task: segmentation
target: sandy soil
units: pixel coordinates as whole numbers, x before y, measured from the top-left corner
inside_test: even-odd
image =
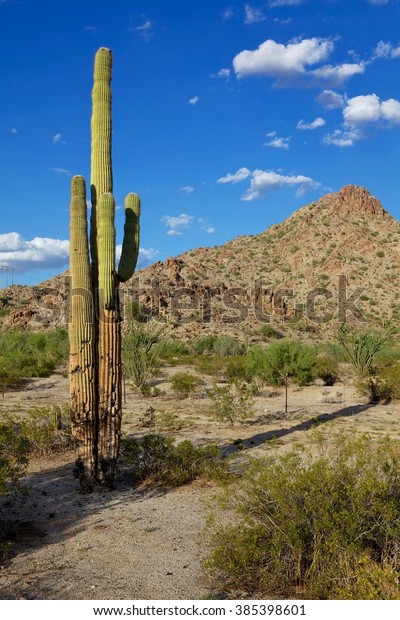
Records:
[[[112,600],[198,599],[213,596],[203,574],[202,563],[208,552],[202,534],[218,488],[209,483],[199,482],[174,490],[134,489],[121,479],[113,492],[81,495],[72,474],[74,455],[67,453],[44,459],[32,460],[27,478],[30,494],[25,503],[1,501],[0,515],[15,522],[16,540],[12,558],[0,571],[0,598],[5,599],[45,599]],[[295,445],[300,448],[309,444],[315,426],[322,428],[331,436],[351,429],[376,435],[387,434],[400,439],[400,405],[371,406],[356,396],[351,385],[338,385],[331,387],[289,388],[288,413],[284,412],[284,391],[265,390],[256,398],[254,418],[247,423],[232,426],[214,421],[210,415],[210,402],[201,386],[196,397],[178,401],[171,391],[168,377],[183,368],[168,368],[157,386],[163,393],[152,399],[143,399],[127,389],[123,430],[130,434],[144,434],[139,420],[151,405],[159,417],[159,430],[173,435],[180,439],[187,438],[199,443],[216,442],[226,451],[231,451],[235,442],[240,438],[248,449],[246,454],[262,455],[269,451],[280,451]],[[68,381],[61,370],[51,378],[33,380],[22,390],[8,393],[0,403],[0,410],[15,414],[35,406],[67,403]],[[204,382],[210,384],[210,378],[203,377]]]

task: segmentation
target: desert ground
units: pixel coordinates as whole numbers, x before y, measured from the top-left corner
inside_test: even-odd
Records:
[[[30,493],[25,500],[3,498],[0,507],[2,516],[14,522],[15,540],[11,558],[0,570],[0,595],[2,599],[146,600],[224,598],[224,593],[214,591],[203,570],[203,562],[208,553],[204,531],[208,516],[216,506],[214,499],[220,490],[216,483],[201,480],[176,489],[132,486],[126,476],[121,476],[114,491],[81,494],[73,477],[74,453],[66,452],[31,460],[26,481]],[[177,399],[171,390],[168,380],[171,374],[185,370],[181,367],[166,367],[157,382],[160,395],[150,398],[138,397],[127,384],[123,428],[125,434],[137,436],[149,431],[142,427],[141,419],[150,406],[159,414],[166,413],[167,427],[156,430],[180,439],[188,438],[196,443],[217,443],[225,453],[234,452],[240,440],[247,456],[261,456],[271,451],[282,451],[294,446],[301,448],[310,444],[315,428],[322,429],[329,438],[350,430],[400,438],[400,408],[398,404],[372,405],[357,396],[350,381],[332,386],[289,387],[287,414],[283,389],[264,388],[255,399],[255,415],[245,423],[227,424],[214,420],[210,415],[210,400],[205,396],[204,388],[211,384],[210,377],[202,377],[204,383],[191,398]],[[0,411],[24,414],[24,410],[37,406],[68,403],[68,381],[63,368],[47,379],[33,379],[22,389],[8,392],[0,402]]]

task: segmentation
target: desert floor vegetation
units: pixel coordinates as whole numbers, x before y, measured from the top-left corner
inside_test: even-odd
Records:
[[[397,401],[398,352],[395,341],[386,342],[375,354],[368,373],[359,373],[339,341],[312,345],[292,339],[260,337],[259,342],[217,337],[181,342],[145,323],[135,324],[124,343],[140,343],[141,357],[123,352],[133,371],[125,379],[123,435],[116,490],[83,495],[73,477],[74,445],[68,422],[68,384],[61,352],[58,365],[49,377],[26,377],[8,387],[0,401],[0,505],[2,569],[0,573],[0,590],[3,598],[162,599],[299,597],[304,598],[400,598],[398,549],[400,410]],[[106,559],[117,575],[114,586],[94,568]],[[381,387],[381,398],[373,398],[362,382],[372,381]],[[65,333],[48,336],[57,351],[62,351]],[[135,363],[140,371],[150,369],[143,384],[135,382]],[[277,358],[285,373],[274,374]],[[288,384],[287,413],[285,409],[285,380]]]

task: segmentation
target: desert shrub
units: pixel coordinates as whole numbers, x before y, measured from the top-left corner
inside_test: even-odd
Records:
[[[187,343],[177,340],[171,340],[166,341],[160,353],[160,358],[170,364],[175,365],[180,363],[184,363],[186,364],[191,362],[191,351]]]
[[[359,374],[355,381],[355,386],[356,390],[360,395],[368,398],[369,402],[374,403],[382,401],[388,402],[393,401],[398,401],[400,398],[400,366],[394,366],[390,367],[387,367],[373,375],[367,374]]]
[[[249,598],[255,593],[264,597],[322,599],[400,599],[399,517],[400,495],[400,445],[387,438],[375,443],[367,436],[342,436],[330,447],[322,446],[317,457],[310,452],[300,454],[294,451],[255,462],[235,489],[229,488],[228,507],[236,511],[237,516],[230,525],[213,524],[213,549],[207,565],[219,587],[234,591],[245,591]]]
[[[225,375],[226,381],[231,382],[237,380],[247,380],[248,374],[246,368],[246,356],[230,356],[226,362]]]
[[[60,328],[47,332],[35,332],[18,329],[9,329],[0,333],[0,381],[4,390],[20,383],[22,379],[34,377],[46,377],[51,375],[59,364],[66,361],[68,353],[68,340],[66,331]]]
[[[314,347],[302,344],[297,340],[286,339],[281,341],[272,343],[267,349],[263,349],[261,346],[257,345],[251,348],[246,358],[246,369],[249,377],[258,377],[269,385],[283,385],[286,376],[290,377],[299,385],[306,385],[312,382],[315,377],[316,359],[316,352]]]
[[[263,338],[267,340],[272,339],[278,339],[282,338],[282,334],[279,332],[269,324],[264,324],[260,329],[260,333]]]
[[[195,369],[197,372],[202,373],[213,376],[217,376],[221,375],[224,371],[226,367],[227,359],[220,356],[212,355],[196,355],[193,360]]]
[[[11,419],[2,419],[0,422],[0,496],[20,489],[20,479],[24,476],[28,462],[28,457],[30,449],[30,444],[27,438],[20,433],[16,424]]]
[[[205,390],[212,402],[212,406],[211,410],[216,419],[224,422],[228,422],[233,425],[236,421],[243,421],[254,414],[254,391],[252,386],[244,382],[236,381],[232,383],[221,385],[214,384],[212,389]]]
[[[27,411],[18,423],[19,430],[22,436],[28,441],[30,452],[39,455],[44,455],[73,449],[75,445],[71,430],[70,417],[70,411],[68,406],[61,407],[56,405],[36,407]]]
[[[199,379],[191,373],[187,372],[179,372],[171,377],[170,381],[172,388],[176,395],[180,398],[186,398],[195,392],[196,388],[199,383]]]
[[[324,355],[319,355],[316,360],[315,371],[315,376],[323,380],[324,385],[331,386],[335,384],[339,379],[340,374],[339,367],[337,360],[333,357],[326,354]]]
[[[159,369],[159,359],[162,351],[165,345],[165,331],[164,326],[157,325],[153,323],[140,324],[140,323],[131,322],[126,324],[122,334],[122,358],[124,373],[137,389],[144,395],[149,395],[149,384]]]
[[[158,434],[147,434],[142,439],[132,438],[123,438],[121,444],[121,462],[132,472],[132,476],[135,483],[150,482],[174,487],[186,484],[200,477],[212,478],[223,476],[226,468],[221,458],[219,449],[217,445],[196,446],[188,440],[176,444],[173,438]]]
[[[225,335],[219,336],[213,335],[209,335],[197,339],[193,342],[192,347],[193,351],[198,354],[212,354],[223,357],[234,355],[243,355],[246,350],[246,345],[233,336]]]
[[[346,325],[342,325],[337,333],[336,338],[343,350],[345,355],[346,361],[350,362],[357,372],[362,373],[373,374],[375,369],[374,367],[377,357],[392,341],[394,332],[391,327],[383,331],[379,331],[371,328],[364,330],[358,331]]]

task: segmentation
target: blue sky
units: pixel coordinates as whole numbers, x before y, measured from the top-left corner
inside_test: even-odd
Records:
[[[113,52],[113,147],[114,193],[119,207],[129,191],[139,192],[142,202],[140,267],[195,247],[219,245],[241,234],[256,234],[289,216],[294,210],[350,183],[367,187],[392,215],[400,219],[400,0],[281,0],[259,1],[98,0],[0,0],[0,169],[1,189],[0,263],[15,267],[14,282],[31,285],[63,271],[68,266],[69,188],[73,174],[90,177],[90,126],[93,56],[100,46],[110,47]],[[116,210],[118,243],[123,229],[123,209]]]

